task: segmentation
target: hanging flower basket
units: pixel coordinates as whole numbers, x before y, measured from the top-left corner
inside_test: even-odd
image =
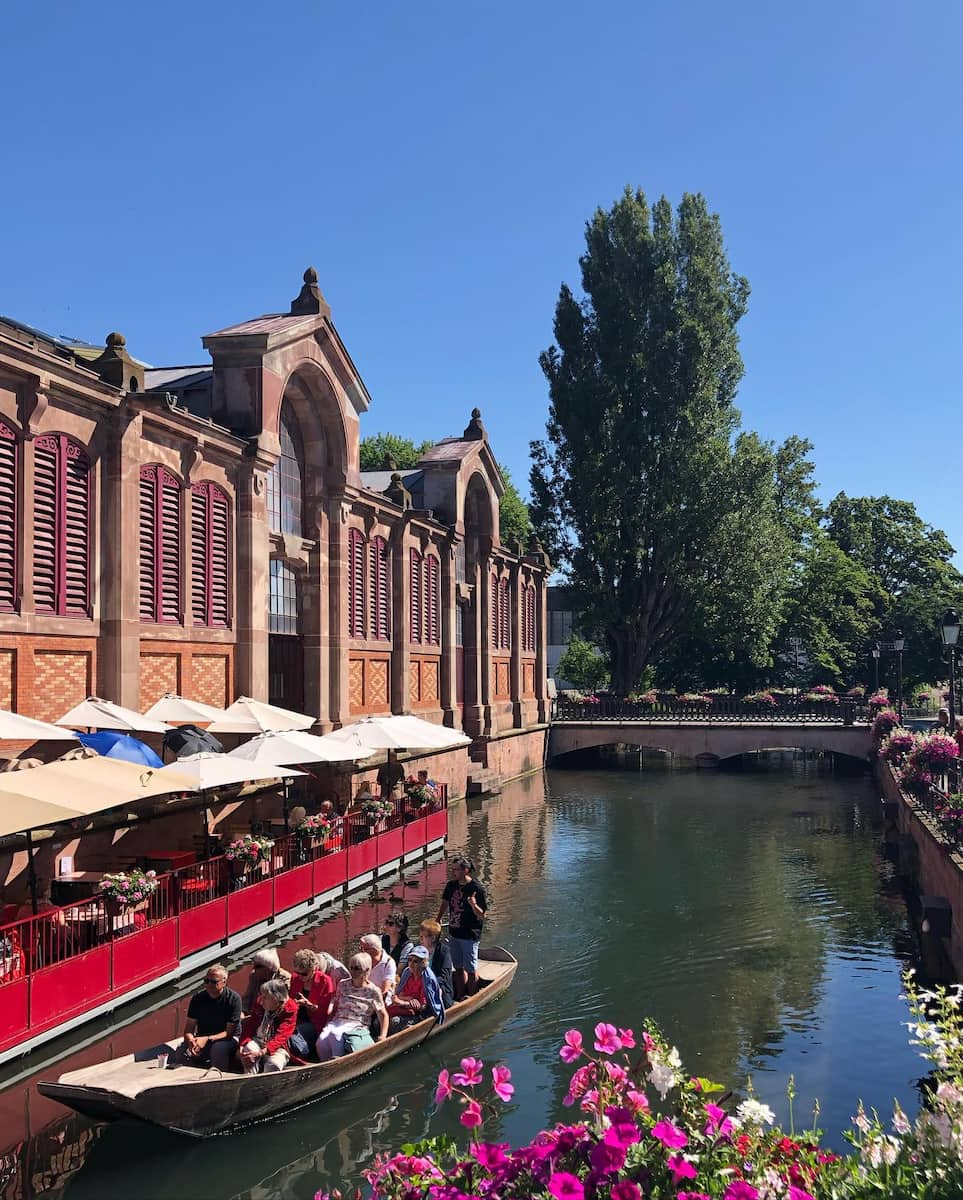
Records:
[[[889,708],[882,708],[875,718],[872,730],[872,736],[874,743],[879,744],[899,725],[899,718],[896,712]]]
[[[267,860],[269,854],[274,845],[274,841],[266,837],[250,835],[245,835],[230,843],[224,852],[224,857],[228,862],[233,875],[242,874],[251,868]]]
[[[897,726],[891,732],[879,745],[878,756],[894,766],[900,766],[917,745],[917,738],[912,731]]]
[[[107,912],[113,916],[118,916],[126,909],[137,905],[149,899],[157,889],[156,873],[152,871],[145,872],[135,868],[128,872],[112,874],[106,874],[100,882],[99,893],[103,900]]]
[[[867,701],[869,709],[879,711],[889,708],[890,702],[887,688],[881,688],[874,692]]]
[[[954,738],[944,733],[936,731],[922,736],[918,739],[909,757],[910,762],[924,771],[940,775],[945,773],[951,763],[959,757],[959,748]]]

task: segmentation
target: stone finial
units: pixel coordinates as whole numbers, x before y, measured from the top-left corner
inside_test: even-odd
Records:
[[[403,510],[409,510],[412,506],[412,493],[405,488],[400,474],[396,472],[392,474],[389,486],[384,491],[384,496],[391,502],[397,505]]]
[[[141,392],[144,387],[144,368],[131,358],[126,348],[126,338],[122,333],[115,331],[108,334],[105,340],[105,348],[99,357],[90,363],[91,368],[107,383],[130,392]]]
[[[476,407],[472,411],[470,421],[464,432],[463,436],[464,440],[484,440],[488,437],[481,419],[481,414],[480,409]]]
[[[390,452],[386,452],[383,457],[381,467],[382,471],[397,471],[398,465],[394,457]]]
[[[329,318],[332,312],[318,285],[318,273],[315,268],[309,267],[303,274],[303,285],[299,294],[291,303],[290,310],[290,315],[306,315],[319,314]]]

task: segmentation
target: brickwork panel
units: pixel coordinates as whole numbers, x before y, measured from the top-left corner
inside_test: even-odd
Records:
[[[497,661],[494,663],[495,671],[495,698],[501,699],[506,698],[510,698],[510,664],[506,661]]]
[[[226,655],[195,654],[192,658],[191,667],[192,680],[191,699],[217,707],[224,707],[230,703],[229,688],[229,661]]]
[[[523,662],[522,666],[523,676],[523,694],[526,696],[535,696],[535,664],[531,662]]]
[[[155,703],[168,693],[177,695],[181,693],[181,657],[177,654],[142,653],[140,660],[141,667],[140,680],[140,697],[141,707],[145,709]]]
[[[64,652],[38,650],[34,656],[34,688],[33,715],[39,719],[54,722],[92,693],[91,680],[91,654],[87,652]]]
[[[439,663],[435,660],[423,660],[422,665],[421,692],[421,702],[426,703],[433,703],[438,701],[439,695]]]
[[[14,709],[15,684],[15,652],[11,650],[0,650],[0,708],[10,711]]]
[[[419,661],[411,661],[409,671],[409,702],[415,704],[420,701],[421,669],[421,665]]]
[[[366,704],[370,708],[387,708],[389,703],[389,662],[385,659],[370,659],[367,663],[367,671],[365,693]]]
[[[349,704],[353,712],[362,710],[364,703],[364,659],[350,658],[349,663],[348,690]]]

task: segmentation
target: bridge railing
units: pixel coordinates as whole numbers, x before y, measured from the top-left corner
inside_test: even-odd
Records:
[[[787,699],[775,705],[748,702],[735,698],[713,696],[710,701],[699,702],[665,698],[653,702],[637,701],[603,696],[593,700],[560,696],[556,702],[555,721],[669,722],[754,723],[788,722],[848,725],[867,719],[866,709],[851,698],[839,698],[834,702],[819,702],[800,699]]]

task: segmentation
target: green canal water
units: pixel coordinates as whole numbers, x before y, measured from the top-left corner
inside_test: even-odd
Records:
[[[431,1132],[461,1133],[454,1108],[433,1109],[437,1071],[468,1053],[511,1066],[517,1094],[490,1138],[517,1141],[569,1112],[561,1106],[569,1072],[556,1053],[565,1029],[606,1020],[638,1028],[643,1017],[654,1018],[676,1042],[690,1071],[742,1088],[750,1074],[757,1094],[784,1116],[786,1079],[795,1075],[797,1120],[819,1096],[822,1124],[837,1146],[858,1099],[887,1111],[894,1096],[913,1111],[921,1065],[906,1043],[899,977],[911,948],[905,907],[882,854],[878,798],[866,776],[834,775],[825,763],[773,756],[749,770],[722,772],[557,770],[509,785],[501,796],[453,808],[450,850],[468,850],[492,898],[487,938],[511,948],[521,963],[512,992],[478,1017],[330,1099],[237,1135],[199,1144],[139,1126],[95,1129],[76,1117],[26,1164],[0,1190],[0,1198],[59,1195],[74,1200],[105,1197],[310,1200],[318,1189],[354,1180],[375,1154]],[[385,907],[372,904],[317,926],[314,944],[339,950],[365,923],[377,929]],[[413,920],[434,910],[446,873],[440,863],[415,876],[403,896]]]

